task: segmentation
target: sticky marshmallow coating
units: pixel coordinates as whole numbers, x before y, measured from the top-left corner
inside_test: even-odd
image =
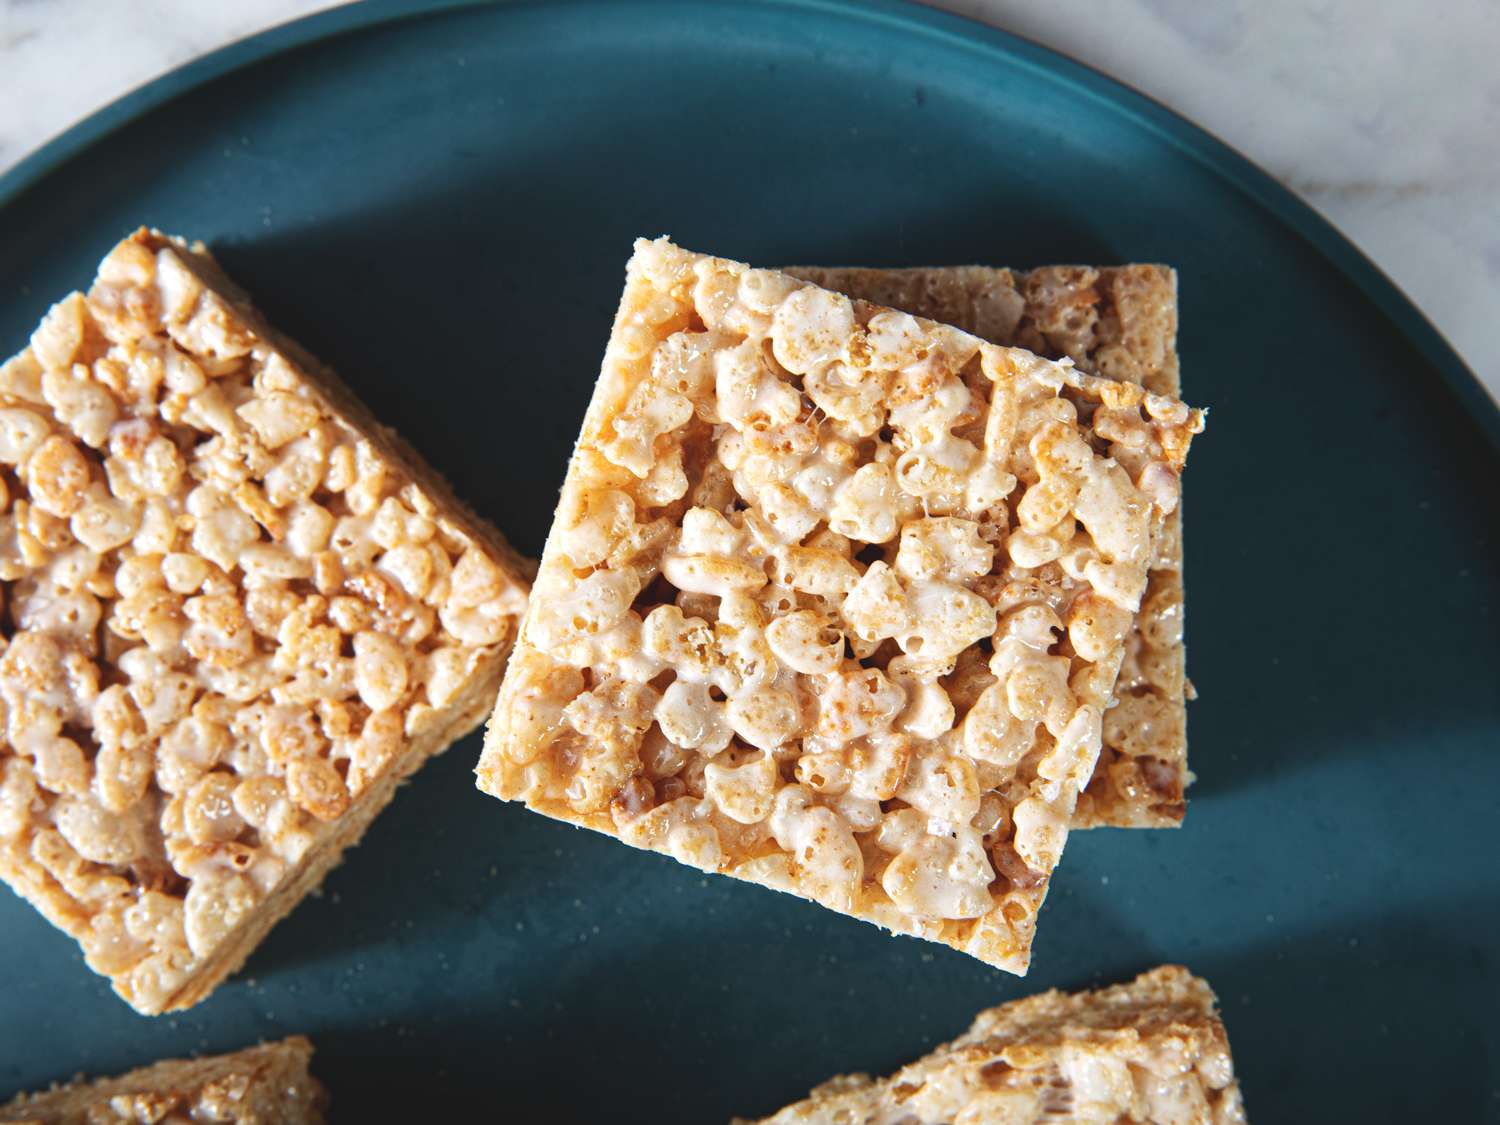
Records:
[[[310,887],[390,796],[398,779],[474,725],[490,703],[525,603],[523,565],[341,387],[279,342],[230,291],[204,253],[144,230],[110,252],[89,295],[73,294],[51,308],[25,350],[0,368],[0,585],[8,635],[0,647],[0,876],[82,944],[88,963],[140,1012],[155,1013],[199,1000]]]
[[[846,914],[955,946],[1012,972],[1025,972],[1037,912],[1100,746],[1100,727],[1146,581],[1154,533],[1174,504],[1177,476],[1202,414],[1160,397],[775,273],[686,252],[663,240],[638,243],[601,375],[569,472],[528,615],[490,727],[479,779],[485,790],[698,866],[801,894]],[[979,667],[991,678],[981,691],[968,690]]]

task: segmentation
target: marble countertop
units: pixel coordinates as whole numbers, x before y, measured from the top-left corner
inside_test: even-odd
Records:
[[[1012,30],[1095,66],[1169,105],[1257,161],[1329,217],[1410,295],[1500,399],[1500,80],[1500,4],[1493,0],[1392,0],[1047,0],[942,0],[939,6]],[[0,0],[0,171],[98,107],[139,84],[226,42],[330,5],[314,0],[111,0]]]

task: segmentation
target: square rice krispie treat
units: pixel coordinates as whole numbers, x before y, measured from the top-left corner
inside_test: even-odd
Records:
[[[1226,1035],[1209,986],[1180,966],[1162,966],[1124,985],[1071,995],[1053,990],[982,1012],[965,1035],[881,1081],[862,1074],[837,1077],[814,1090],[808,1098],[765,1119],[761,1125],[851,1125],[892,1121],[907,1125],[1039,1125],[1050,1122],[1130,1122],[1142,1125],[1240,1125],[1246,1118]]]
[[[1050,358],[1071,358],[1083,371],[1141,385],[1153,393],[1178,398],[1181,387],[1176,347],[1177,291],[1175,272],[1164,266],[1141,264],[1114,267],[1050,266],[1024,272],[984,267],[881,269],[797,267],[787,271],[823,287],[954,326],[1001,345],[1023,347]],[[1192,696],[1185,672],[1181,508],[1170,514],[1155,551],[1145,597],[1126,646],[1126,655],[1111,708],[1106,712],[1100,760],[1074,814],[1073,827],[1176,827],[1185,813],[1185,790],[1194,778],[1187,765],[1186,702]]]
[[[1102,721],[1146,583],[1154,533],[1175,506],[1179,471],[1203,417],[1178,402],[768,271],[689,253],[665,241],[638,242],[598,385],[571,463],[531,604],[487,737],[478,783],[488,792],[697,866],[806,896],[854,917],[949,944],[1013,972],[1025,972],[1037,912],[1099,750]]]
[[[298,1036],[220,1056],[158,1062],[115,1078],[92,1080],[79,1079],[38,1094],[24,1094],[0,1107],[0,1121],[36,1125],[136,1125],[161,1122],[232,1122],[236,1125],[322,1125],[329,1099],[323,1086],[308,1071],[314,1047],[305,1037]]]
[[[492,705],[526,597],[526,567],[495,531],[458,504],[445,484],[320,365],[270,330],[202,250],[142,229],[110,252],[89,295],[73,294],[51,308],[26,349],[0,369],[0,583],[6,624],[0,658],[0,877],[81,943],[88,960],[138,1012],[157,1013],[199,1002],[326,873],[390,798],[400,780],[479,723]]]

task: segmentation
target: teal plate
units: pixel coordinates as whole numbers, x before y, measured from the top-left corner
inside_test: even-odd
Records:
[[[194,1011],[149,1021],[133,1015],[29,907],[0,898],[7,975],[0,999],[0,1090],[305,1031],[341,1121],[473,1115],[474,1119],[710,1122],[774,1109],[839,1071],[888,1071],[963,1028],[976,1010],[1045,988],[1113,983],[1162,961],[1183,961],[1217,987],[1254,1120],[1471,1121],[1499,1111],[1497,797],[1500,792],[1500,415],[1431,326],[1345,240],[1261,172],[1156,104],[1041,48],[945,15],[891,3],[780,3],[365,4],[293,24],[210,56],[105,110],[0,179],[0,347],[15,351],[52,298],[86,282],[105,248],[141,221],[206,239],[278,323],[332,363],[524,549],[537,552],[606,336],[632,237],[669,231],[684,245],[761,263],[1172,262],[1181,272],[1183,365],[1190,399],[1214,410],[1188,479],[1193,764],[1200,777],[1182,830],[1075,834],[1043,915],[1031,976],[1019,981],[941,947],[886,935],[794,899],[699,873],[480,796],[471,783],[480,740],[473,736],[421,772],[315,898],[276,929],[240,974]]]

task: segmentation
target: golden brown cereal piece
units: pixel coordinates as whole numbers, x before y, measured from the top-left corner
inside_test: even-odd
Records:
[[[1176,346],[1177,301],[1175,272],[1161,265],[1128,265],[1115,267],[1051,266],[1024,272],[985,267],[938,267],[895,270],[797,267],[788,272],[829,289],[958,327],[1001,345],[1024,347],[1052,359],[1071,358],[1082,370],[1133,384],[1172,398],[1181,394]],[[1127,656],[1115,689],[1116,705],[1106,712],[1101,758],[1074,814],[1073,827],[1176,827],[1185,813],[1185,790],[1194,778],[1187,765],[1185,647],[1183,643],[1181,508],[1169,515],[1150,575],[1146,597],[1127,643]]]
[[[1013,972],[1025,972],[1036,916],[1100,745],[1102,717],[1125,653],[1124,635],[1144,593],[1154,534],[1174,506],[1177,475],[1203,418],[1180,403],[779,274],[689,253],[664,241],[638,243],[598,386],[583,425],[520,640],[487,735],[478,781],[485,791],[700,867],[803,895],[856,918],[945,943]],[[963,660],[991,677],[975,691],[949,692]]]
[[[40,1093],[22,1095],[0,1107],[0,1122],[23,1122],[29,1125],[140,1125],[159,1122],[233,1122],[237,1125],[322,1125],[329,1099],[325,1089],[308,1071],[314,1047],[305,1037],[295,1036],[220,1056],[162,1061],[114,1078],[92,1080],[78,1079]]]
[[[89,295],[72,294],[50,310],[27,348],[0,368],[0,575],[7,639],[0,648],[0,877],[82,944],[88,963],[142,1014],[187,1007],[207,995],[353,844],[405,776],[476,725],[491,706],[525,601],[528,566],[330,372],[269,328],[202,249],[142,229],[110,252]]]
[[[1124,985],[1075,994],[1050,991],[984,1011],[964,1035],[884,1080],[859,1074],[836,1077],[813,1090],[808,1098],[764,1119],[761,1125],[870,1125],[879,1121],[908,1125],[1039,1125],[1055,1121],[1112,1123],[1242,1125],[1246,1118],[1227,1039],[1210,987],[1181,967],[1168,965],[1153,970]]]

